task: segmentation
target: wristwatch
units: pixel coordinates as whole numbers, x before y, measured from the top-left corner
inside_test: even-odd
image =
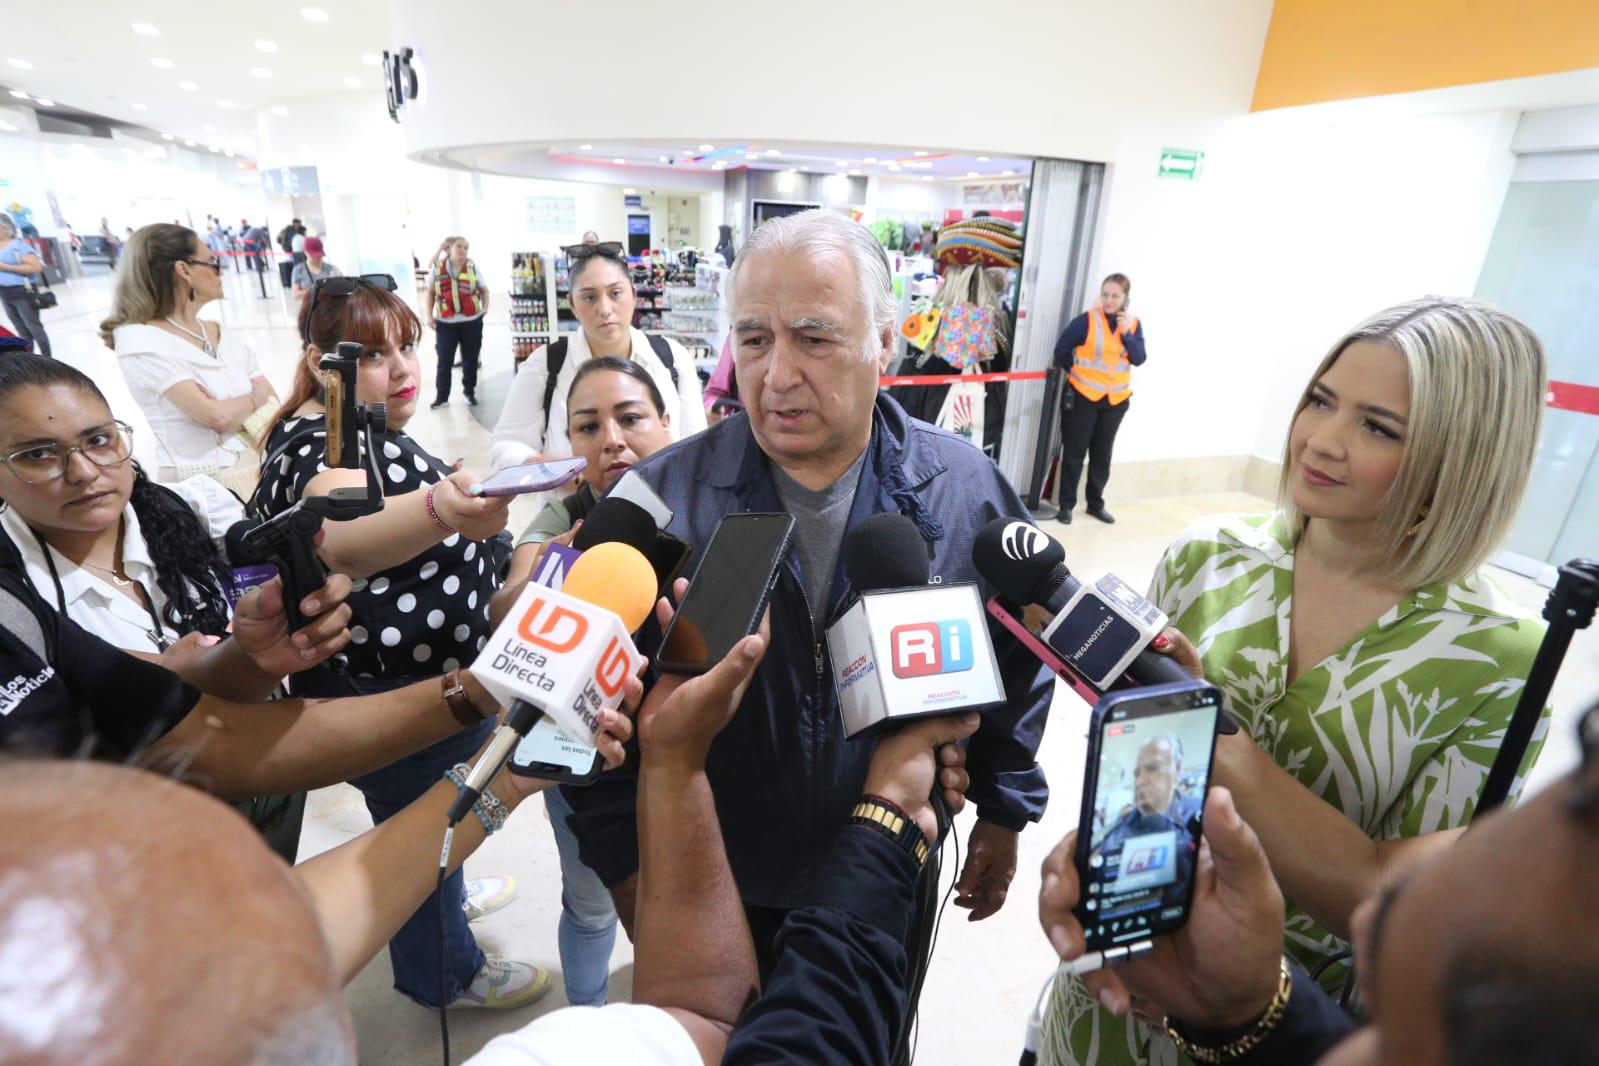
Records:
[[[480,712],[472,702],[462,681],[460,668],[456,668],[441,677],[443,688],[443,697],[454,718],[464,726],[476,725],[488,717]]]
[[[884,797],[868,794],[863,796],[851,812],[849,823],[868,826],[890,838],[920,866],[925,863],[930,853],[930,847],[919,825],[900,807]]]

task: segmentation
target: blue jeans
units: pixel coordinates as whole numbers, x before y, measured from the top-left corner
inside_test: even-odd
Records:
[[[468,762],[489,737],[495,723],[484,721],[381,769],[349,781],[362,792],[374,824],[381,824],[423,794],[441,779],[444,771],[460,762]],[[431,894],[388,943],[396,989],[426,1006],[437,1007],[440,976],[440,932],[439,893]],[[443,938],[447,962],[445,990],[447,1002],[458,997],[484,964],[484,955],[476,943],[464,912],[465,893],[463,872],[459,868],[444,881]],[[413,684],[419,679],[381,680],[341,676],[324,669],[315,669],[296,676],[295,694],[314,697],[338,697],[373,694]]]
[[[609,962],[615,940],[618,917],[610,894],[597,875],[578,859],[578,841],[566,821],[573,811],[561,788],[548,788],[543,794],[558,848],[562,877],[562,912],[558,928],[558,943],[567,1000],[572,1005],[604,1005],[608,994]]]

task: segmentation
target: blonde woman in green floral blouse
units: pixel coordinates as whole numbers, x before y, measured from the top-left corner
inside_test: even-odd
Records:
[[[1283,456],[1279,511],[1257,516],[1218,516],[1193,525],[1166,551],[1149,595],[1172,618],[1171,648],[1190,671],[1219,685],[1244,730],[1218,740],[1214,783],[1230,788],[1240,813],[1256,828],[1289,902],[1284,948],[1310,970],[1344,948],[1354,906],[1401,869],[1451,842],[1469,818],[1542,637],[1543,627],[1478,572],[1508,530],[1526,486],[1540,426],[1546,375],[1542,345],[1528,327],[1503,311],[1475,301],[1428,297],[1381,312],[1336,343],[1313,375],[1297,407]],[[1105,1064],[1182,1062],[1171,1042],[1129,1012],[1124,993],[1091,974],[1087,982],[1057,981],[1045,1035],[1046,1061]],[[1521,770],[1524,776],[1541,745],[1544,723]],[[1340,983],[1344,970],[1335,964],[1323,980]]]

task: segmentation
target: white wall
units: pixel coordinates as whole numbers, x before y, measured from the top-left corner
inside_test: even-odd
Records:
[[[1510,148],[1517,112],[1499,109],[1429,116],[1327,105],[1207,123],[1130,123],[1109,173],[1099,238],[1091,269],[1094,286],[1108,272],[1125,272],[1132,280],[1132,308],[1147,321],[1150,362],[1134,376],[1135,399],[1116,446],[1119,461],[1254,454],[1277,459],[1294,402],[1313,368],[1335,340],[1364,317],[1392,304],[1428,293],[1468,295],[1472,292],[1514,162]],[[1163,145],[1206,150],[1203,175],[1194,182],[1157,178],[1158,153]]]

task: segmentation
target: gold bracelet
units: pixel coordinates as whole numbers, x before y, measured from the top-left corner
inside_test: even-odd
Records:
[[[1197,1062],[1212,1064],[1225,1062],[1239,1057],[1255,1049],[1277,1026],[1286,1012],[1293,986],[1291,969],[1287,957],[1280,958],[1280,978],[1276,993],[1262,1016],[1248,1033],[1222,1046],[1214,1048],[1197,1045],[1181,1035],[1170,1016],[1163,1020],[1168,1035],[1179,1050]]]

